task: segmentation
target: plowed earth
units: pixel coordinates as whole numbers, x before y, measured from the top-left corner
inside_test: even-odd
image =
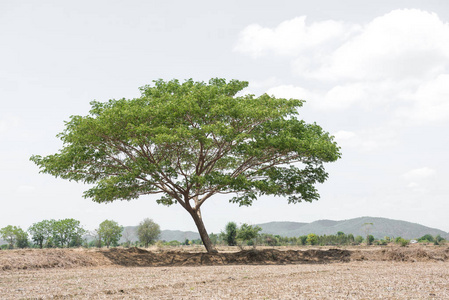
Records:
[[[0,251],[0,299],[217,299],[449,299],[449,247],[407,247],[403,248],[328,249],[268,249],[227,252],[211,255],[203,252],[169,251],[149,251],[138,248],[124,249],[120,248],[95,250],[75,249],[14,250]]]
[[[364,261],[399,261],[406,262],[449,261],[449,247],[410,247],[350,249],[311,249],[297,250],[285,249],[281,250],[275,249],[257,249],[229,252],[221,252],[217,254],[209,254],[204,252],[170,251],[151,251],[134,247],[135,248],[88,249],[33,249],[0,251],[0,270],[13,270],[59,268],[92,267],[117,265],[129,267],[174,266],[226,265],[244,265],[259,264],[263,265],[315,263],[315,264],[335,262]]]

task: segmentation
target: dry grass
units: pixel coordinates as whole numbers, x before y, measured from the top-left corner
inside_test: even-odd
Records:
[[[431,299],[449,299],[449,264],[445,262],[357,262],[345,263],[290,265],[252,265],[169,267],[107,267],[64,269],[48,269],[28,271],[0,272],[0,299],[63,299],[67,298],[84,299]]]
[[[57,298],[92,299],[449,299],[449,248],[435,247],[411,247],[407,248],[383,248],[355,249],[327,252],[323,249],[304,249],[292,256],[291,249],[265,250],[258,257],[269,261],[245,261],[245,255],[229,251],[222,255],[240,255],[241,260],[224,265],[198,265],[202,261],[197,258],[205,255],[201,250],[197,253],[181,251],[156,251],[148,252],[137,249],[105,250],[26,250],[0,251],[0,299],[53,299]],[[186,265],[175,264],[171,266],[139,267],[139,263],[149,263],[173,261],[173,256]],[[297,257],[298,261],[272,261],[268,254],[274,253],[282,257]],[[138,267],[126,267],[117,263],[124,260]],[[217,264],[224,263],[221,258]],[[330,256],[332,260],[325,260]],[[7,263],[10,267],[4,268]]]

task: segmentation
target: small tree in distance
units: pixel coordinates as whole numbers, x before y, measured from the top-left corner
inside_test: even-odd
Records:
[[[18,248],[26,248],[29,246],[28,233],[19,227],[16,231],[16,244]]]
[[[307,235],[307,243],[310,245],[316,245],[318,242],[318,236],[315,234],[312,233]]]
[[[81,245],[82,240],[82,236],[86,233],[86,230],[82,228],[79,221],[72,218],[63,219],[52,222],[53,239],[58,246],[62,247],[66,246],[68,248],[72,244],[77,245]]]
[[[363,236],[357,235],[354,240],[354,241],[356,245],[360,245],[363,241],[365,239],[362,237]]]
[[[21,228],[16,226],[9,225],[5,227],[0,229],[0,236],[3,240],[7,241],[9,245],[8,245],[10,249],[13,249],[16,244],[18,248],[23,248],[28,246],[28,235]]]
[[[146,218],[138,225],[137,235],[138,234],[139,241],[145,245],[145,247],[148,247],[148,245],[153,243],[156,239],[157,240],[161,233],[160,226],[153,221],[152,219]]]
[[[31,235],[31,237],[35,244],[37,245],[42,249],[44,245],[44,243],[48,243],[52,236],[52,228],[54,220],[44,220],[33,224],[29,227],[28,231]]]
[[[228,222],[225,229],[225,235],[226,243],[230,246],[236,246],[237,226],[235,222]]]
[[[120,239],[123,228],[123,227],[119,225],[116,221],[110,220],[104,220],[99,226],[98,230],[98,234],[103,241],[107,247],[108,249],[111,244],[116,245]]]
[[[258,226],[253,226],[245,223],[240,226],[240,227],[237,232],[237,234],[236,238],[244,242],[248,242],[255,239],[255,238],[259,236],[259,232],[263,229]]]
[[[372,245],[375,239],[373,235],[368,235],[366,239],[366,244],[368,245]]]

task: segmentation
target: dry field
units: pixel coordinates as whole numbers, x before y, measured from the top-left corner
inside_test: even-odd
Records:
[[[256,251],[233,252],[229,250],[219,255],[211,256],[201,252],[169,251],[147,251],[140,249],[69,250],[65,249],[0,251],[0,299],[192,299],[449,299],[449,248],[438,247],[374,248],[364,248],[345,249],[267,249]]]

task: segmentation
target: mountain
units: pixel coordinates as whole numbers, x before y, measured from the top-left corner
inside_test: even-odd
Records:
[[[176,240],[180,242],[184,242],[186,239],[193,240],[200,239],[200,237],[198,233],[197,232],[189,231],[169,230],[162,230],[161,233],[160,240],[171,241]]]
[[[365,236],[370,234],[377,238],[382,238],[386,236],[393,237],[402,237],[408,239],[418,238],[426,234],[430,234],[433,236],[439,235],[447,239],[449,238],[449,233],[443,231],[438,229],[428,227],[415,223],[403,221],[384,218],[370,217],[361,217],[358,218],[340,221],[326,220],[320,220],[309,223],[285,222],[271,222],[256,225],[262,228],[262,232],[265,233],[290,237],[295,237],[314,233],[318,235],[333,235],[340,231],[349,234]]]
[[[191,231],[169,230],[161,230],[161,234],[159,240],[167,241],[171,241],[176,240],[183,243],[186,239],[193,240],[201,238],[198,233]],[[121,240],[120,238],[119,243],[125,242],[128,238],[132,242],[138,241],[137,230],[137,226],[127,226],[123,229]]]
[[[262,233],[291,237],[296,237],[313,233],[320,235],[334,235],[340,231],[349,234],[365,236],[369,233],[378,239],[388,236],[394,238],[399,236],[407,239],[416,239],[426,234],[434,236],[439,235],[446,239],[449,239],[449,233],[443,231],[438,229],[428,227],[415,223],[405,221],[374,217],[361,217],[352,219],[339,221],[329,220],[320,220],[309,223],[293,222],[273,222],[258,224],[262,229]],[[200,239],[198,232],[173,230],[162,230],[160,240],[170,241],[175,240],[184,242],[186,238],[190,240]],[[127,226],[124,231],[129,230],[134,233],[132,241],[137,241],[137,226]],[[372,225],[363,225],[372,223]],[[121,242],[124,241],[123,236]]]
[[[352,219],[339,221],[329,220],[320,220],[309,223],[291,222],[270,222],[256,225],[262,228],[262,233],[291,237],[297,237],[314,233],[318,235],[334,235],[340,231],[349,234],[365,236],[369,233],[378,239],[388,236],[393,238],[398,237],[402,237],[406,239],[416,239],[427,234],[434,236],[439,235],[446,239],[449,239],[449,233],[443,231],[438,229],[428,227],[415,223],[405,221],[374,217],[362,217]],[[199,239],[199,233],[191,231],[169,230],[162,230],[159,240],[170,241],[176,240],[183,243],[186,239],[192,240]],[[127,239],[133,242],[138,240],[137,233],[137,226],[125,226],[119,243],[125,242]],[[0,245],[7,242],[0,240]],[[87,237],[88,241],[92,240],[92,237]],[[363,225],[372,223],[372,225]]]

